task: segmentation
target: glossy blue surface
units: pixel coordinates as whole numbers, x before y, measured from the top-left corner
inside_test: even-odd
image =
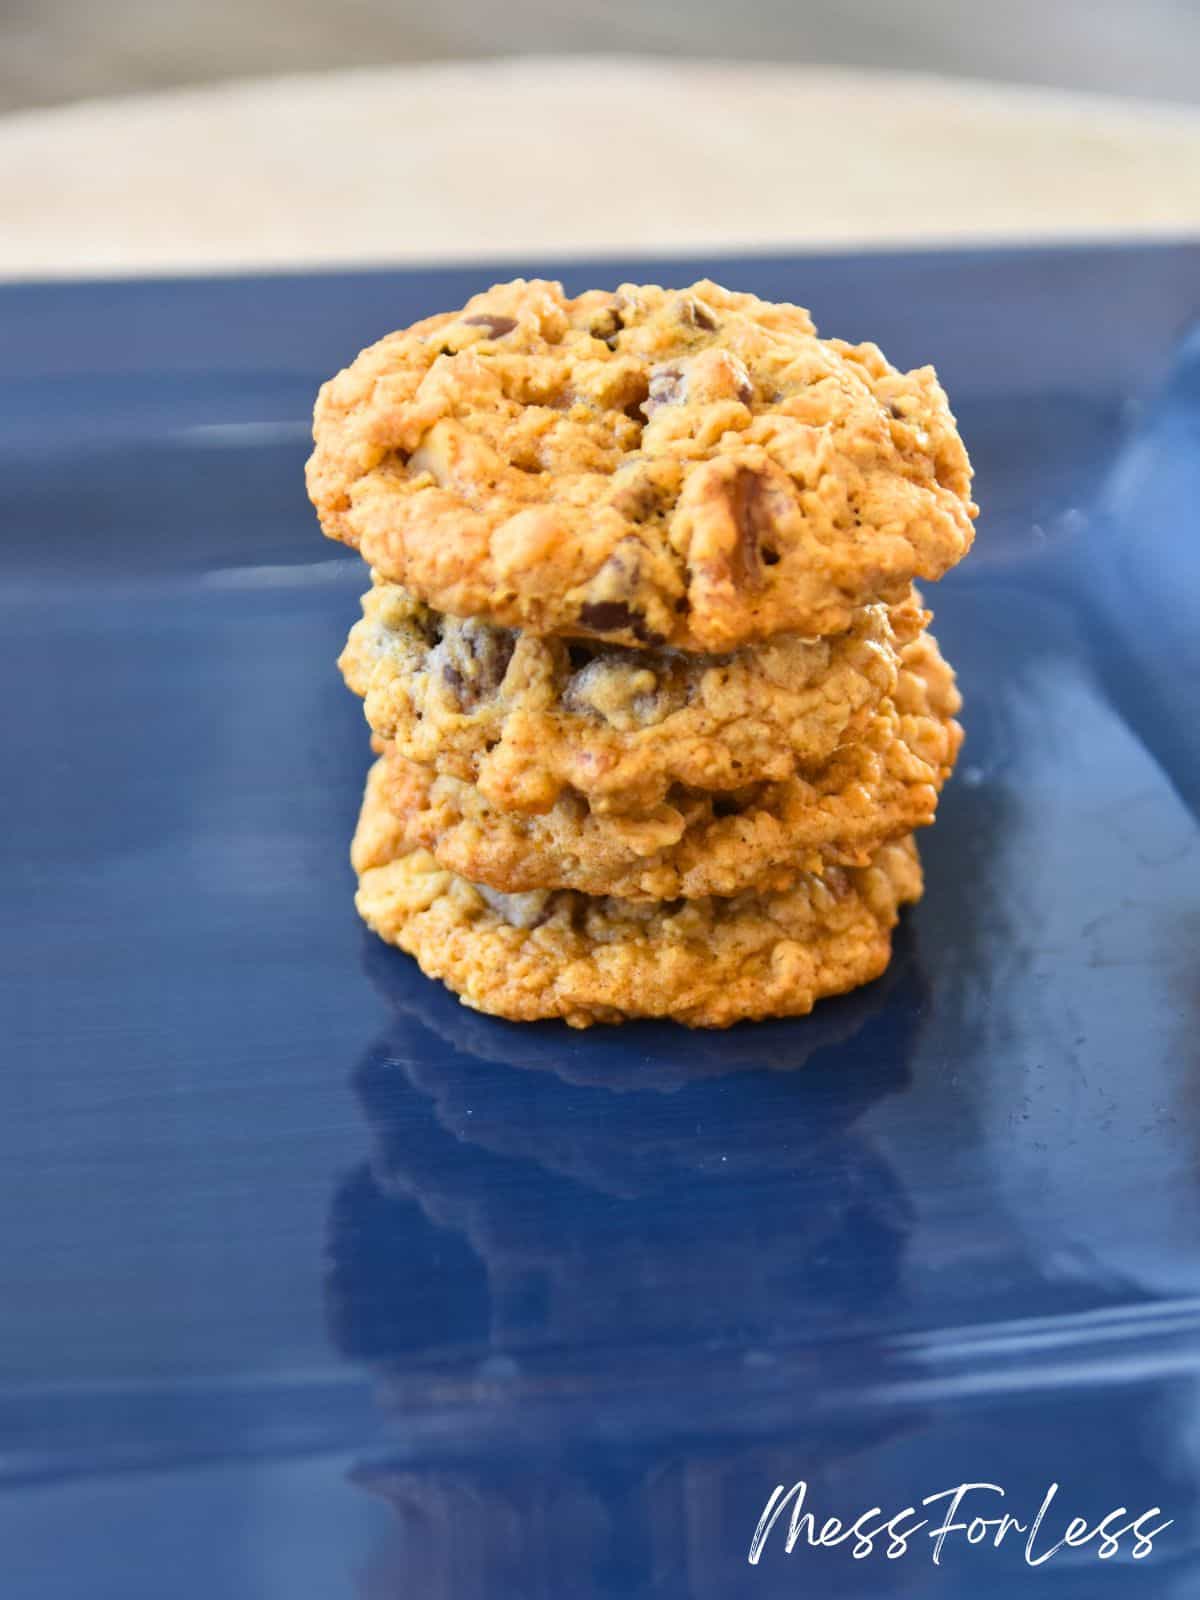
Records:
[[[929,886],[881,983],[797,1021],[697,1036],[662,1024],[587,1032],[505,1025],[467,1013],[356,924],[345,853],[367,755],[362,716],[332,667],[364,582],[361,566],[319,539],[301,487],[307,413],[315,383],[377,333],[463,297],[486,271],[0,289],[3,718],[0,1147],[0,1587],[3,1600],[239,1600],[356,1595],[378,1600],[741,1600],[741,1596],[1194,1596],[1200,1589],[1200,510],[1200,249],[1183,246],[753,262],[620,263],[566,270],[568,284],[714,276],[812,305],[824,331],[878,339],[898,362],[936,361],[977,463],[983,515],[975,554],[931,596],[966,696],[967,748],[923,852]],[[1069,1548],[1031,1568],[1016,1535],[997,1549],[950,1537],[935,1567],[926,1533],[896,1560],[769,1540],[757,1567],[746,1556],[766,1497],[803,1478],[818,1518],[897,1511],[966,1480],[994,1482],[1023,1521],[1058,1482],[1037,1554],[1061,1538],[1069,1518],[1159,1506],[1172,1524],[1143,1561]]]

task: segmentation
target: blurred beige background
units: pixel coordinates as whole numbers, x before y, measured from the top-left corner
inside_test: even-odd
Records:
[[[551,259],[622,254],[924,245],[1060,238],[1200,235],[1200,4],[1189,0],[524,0],[107,0],[0,0],[0,278],[291,268],[377,263]]]
[[[0,10],[0,111],[240,77],[419,61],[535,54],[641,54],[867,67],[1048,85],[1194,103],[1200,99],[1200,7],[1191,0],[874,0],[600,0],[298,0],[6,0]]]

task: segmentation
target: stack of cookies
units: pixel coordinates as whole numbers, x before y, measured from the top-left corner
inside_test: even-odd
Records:
[[[897,372],[874,346],[819,339],[806,312],[700,282],[683,291],[634,286],[567,299],[557,283],[516,281],[380,341],[320,391],[307,484],[325,532],[361,550],[373,583],[340,662],[349,686],[363,698],[377,753],[352,851],[363,919],[478,1009],[518,1020],[558,1016],[577,1026],[647,1015],[718,1027],[744,1018],[798,1014],[883,972],[900,907],[923,890],[913,831],[929,824],[961,743],[958,694],[912,582],[938,578],[971,547],[971,467],[933,369]]]

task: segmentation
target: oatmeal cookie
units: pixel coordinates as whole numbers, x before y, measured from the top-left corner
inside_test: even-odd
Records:
[[[666,1016],[696,1026],[722,1027],[743,1019],[808,1013],[818,999],[868,983],[885,969],[900,906],[921,897],[920,865],[912,838],[885,845],[864,869],[829,868],[822,878],[806,874],[786,893],[646,904],[559,890],[512,896],[481,888],[440,866],[427,851],[409,849],[403,825],[386,804],[384,766],[377,762],[371,773],[351,856],[360,882],[355,904],[364,920],[381,937],[414,955],[428,976],[441,978],[472,1008],[520,1021],[559,1016],[575,1027],[638,1016]]]
[[[364,619],[353,627],[339,663],[349,688],[361,696],[370,727],[406,758],[476,786],[488,803],[504,811],[548,811],[567,790],[584,797],[594,813],[647,811],[662,804],[673,785],[716,793],[789,778],[797,769],[822,765],[844,743],[860,734],[882,700],[896,689],[902,650],[918,636],[928,617],[914,592],[898,607],[863,607],[846,633],[813,641],[789,634],[723,655],[696,655],[545,638],[435,613],[397,586],[379,580],[363,599]]]
[[[358,548],[374,567],[441,611],[542,634],[596,637],[627,645],[720,653],[783,631],[819,636],[845,631],[864,603],[900,601],[914,577],[937,579],[966,553],[972,541],[971,467],[932,367],[901,373],[873,345],[818,338],[807,312],[701,282],[681,291],[634,285],[568,299],[558,283],[518,280],[477,295],[462,310],[429,318],[370,347],[319,392],[306,481],[325,533]]]
[[[511,894],[553,887],[638,901],[784,890],[806,872],[820,873],[827,865],[864,866],[881,845],[933,823],[940,791],[953,766],[963,736],[953,714],[959,703],[952,673],[927,636],[911,649],[922,656],[901,672],[894,699],[885,700],[863,734],[814,772],[719,795],[674,789],[658,807],[646,813],[594,814],[580,795],[565,793],[545,815],[516,815],[495,809],[472,785],[414,764],[391,748],[385,751],[387,801],[405,826],[407,843],[429,849],[440,864],[471,880]]]

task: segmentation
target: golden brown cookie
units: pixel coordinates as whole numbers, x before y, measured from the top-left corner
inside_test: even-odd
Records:
[[[725,794],[673,790],[663,803],[647,813],[594,814],[580,795],[564,794],[545,815],[516,815],[495,809],[472,785],[417,765],[390,749],[385,756],[387,802],[404,824],[407,844],[429,849],[440,864],[473,881],[510,894],[559,887],[636,901],[785,890],[806,872],[822,872],[827,865],[864,866],[883,844],[933,823],[941,787],[953,766],[961,741],[953,674],[927,635],[905,650],[914,659],[900,672],[895,699],[885,699],[860,737],[842,747],[817,771]]]
[[[818,999],[867,983],[885,969],[900,906],[921,897],[920,865],[912,838],[885,845],[865,869],[830,868],[823,877],[805,875],[787,893],[647,904],[585,896],[565,890],[510,896],[479,888],[407,845],[403,826],[387,806],[381,762],[371,773],[351,856],[359,878],[357,910],[378,935],[414,955],[428,976],[442,979],[474,1009],[518,1020],[560,1017],[575,1027],[638,1016],[671,1017],[691,1025],[723,1027],[742,1019],[807,1014]]]
[[[370,564],[440,611],[543,634],[598,637],[625,644],[717,653],[785,631],[817,636],[845,631],[864,603],[902,601],[913,578],[937,579],[966,553],[973,538],[970,464],[932,367],[897,372],[874,346],[818,338],[807,312],[700,282],[680,291],[630,285],[569,300],[557,283],[517,280],[378,342],[320,390],[308,488],[325,532],[359,549]]]
[[[547,811],[567,790],[584,797],[593,813],[648,811],[662,804],[673,785],[720,794],[827,763],[839,746],[858,735],[897,682],[901,652],[929,619],[914,592],[898,607],[871,606],[859,611],[846,633],[813,641],[789,634],[724,655],[708,656],[543,638],[437,614],[397,586],[378,581],[363,600],[364,619],[353,628],[339,663],[349,686],[363,698],[370,727],[408,759],[476,786],[487,802],[504,811]]]

